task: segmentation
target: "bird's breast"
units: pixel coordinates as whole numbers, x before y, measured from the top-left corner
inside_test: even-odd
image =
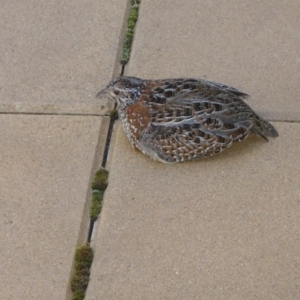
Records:
[[[123,117],[121,114],[121,121],[125,132],[132,145],[136,148],[136,141],[140,136],[143,130],[148,127],[149,123],[150,123],[151,119],[149,112],[149,110],[146,106],[146,105],[141,102],[137,102],[125,108]]]

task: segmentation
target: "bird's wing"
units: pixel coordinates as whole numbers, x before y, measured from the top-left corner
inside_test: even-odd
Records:
[[[183,92],[176,94],[172,97],[163,100],[154,94],[150,101],[147,101],[150,117],[152,123],[159,123],[178,122],[194,118],[198,121],[204,120],[204,125],[206,119],[209,118],[215,120],[214,122],[222,121],[225,124],[233,124],[241,121],[252,120],[253,112],[245,102],[236,96],[224,93],[220,93],[212,96],[206,96],[203,92],[195,91],[183,91]]]
[[[248,97],[248,95],[247,94],[242,92],[237,89],[230,86],[219,83],[207,81],[205,81],[206,84],[217,89],[222,90],[220,91],[225,91],[239,97],[245,98],[243,97]]]
[[[150,85],[150,93],[157,97],[158,101],[166,99],[168,101],[172,101],[172,99],[184,98],[191,97],[202,96],[208,99],[212,100],[215,96],[220,95],[227,95],[227,97],[234,97],[244,98],[248,96],[247,94],[240,91],[232,87],[223,84],[199,79],[187,78],[179,78],[175,79],[169,79],[156,81],[152,81]]]
[[[264,120],[252,110],[244,100],[248,95],[232,87],[223,84],[201,80],[193,79],[175,79],[173,80],[166,80],[155,82],[150,92],[151,96],[147,102],[149,109],[151,120],[154,123],[177,122],[187,120],[193,117],[204,119],[209,118],[223,122],[226,125],[233,125],[239,122],[250,122],[252,132],[268,141],[267,136],[278,136],[276,129],[268,122]]]
[[[161,123],[150,123],[148,127],[143,131],[138,139],[137,144],[141,151],[157,160],[164,162],[175,162],[213,155],[232,145],[233,142],[242,140],[246,138],[253,123],[248,120],[237,121],[233,123],[227,124],[219,119],[191,117],[177,122],[172,121]]]
[[[165,80],[158,83],[156,82],[148,93],[150,96],[147,100],[147,105],[149,109],[152,121],[158,123],[185,119],[194,116],[209,115],[213,118],[219,118],[226,122],[226,118],[229,123],[239,120],[247,120],[251,119],[252,111],[248,105],[243,100],[247,95],[231,87],[222,84],[200,80],[190,79],[176,79],[172,80]]]

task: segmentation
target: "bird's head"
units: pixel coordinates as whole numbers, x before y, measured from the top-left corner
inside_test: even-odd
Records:
[[[97,95],[101,97],[104,96],[108,96],[109,98],[114,99],[117,103],[119,109],[125,109],[127,106],[132,104],[139,100],[141,93],[145,86],[145,81],[141,79],[134,77],[127,77],[123,76],[115,79],[110,82],[107,87]]]

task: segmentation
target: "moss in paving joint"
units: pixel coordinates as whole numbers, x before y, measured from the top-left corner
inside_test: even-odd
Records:
[[[101,167],[95,174],[94,178],[92,182],[92,186],[91,186],[93,190],[104,191],[106,188],[108,184],[108,180],[107,182],[108,176],[108,171]]]
[[[103,192],[104,191],[94,190],[92,196],[92,202],[90,206],[90,217],[94,222],[98,217],[98,216],[100,213],[102,208]]]
[[[89,282],[90,270],[92,264],[93,258],[93,251],[89,244],[87,244],[77,248],[75,255],[75,272],[71,280],[71,289],[73,293],[72,298],[72,300],[83,300],[85,296],[85,292],[87,288]]]
[[[76,249],[75,256],[75,271],[71,279],[72,300],[84,300],[86,290],[88,286],[90,275],[90,269],[92,264],[93,258],[93,251],[88,243]],[[101,167],[95,174],[92,184],[93,193],[92,194],[92,202],[90,206],[90,217],[94,222],[97,218],[101,211],[102,207],[103,194],[108,184],[108,171]]]
[[[123,48],[122,56],[120,61],[122,65],[126,65],[128,62],[130,58],[131,47],[134,35],[134,30],[138,17],[139,7],[141,0],[131,0],[131,8],[128,19],[127,24],[127,28],[124,41]]]
[[[111,119],[114,121],[118,119],[118,110],[115,108],[111,110],[110,115]]]
[[[94,222],[98,217],[100,213],[102,208],[103,194],[108,184],[108,171],[101,167],[95,174],[92,184],[93,193],[92,194],[92,201],[91,203],[89,213],[90,211],[90,217]]]

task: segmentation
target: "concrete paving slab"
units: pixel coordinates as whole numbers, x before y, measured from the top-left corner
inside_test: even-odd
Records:
[[[55,113],[104,114],[111,105],[94,97],[116,74],[119,70],[115,67],[120,40],[120,33],[124,20],[127,1],[120,0],[102,1],[95,1],[91,0],[83,1],[52,0],[46,1],[16,0],[10,1],[0,0],[0,41],[0,64],[0,112]]]
[[[242,143],[237,144],[219,155],[195,162],[169,165],[155,162],[132,149],[120,126],[116,128],[108,164],[110,170],[108,190],[106,190],[101,219],[93,245],[96,252],[86,299],[270,299],[300,299],[299,279],[300,275],[300,237],[299,185],[300,169],[299,155],[300,147],[300,124],[290,123],[274,123],[281,135],[267,143],[256,137],[250,137]]]
[[[1,124],[0,141],[0,182],[1,190],[0,213],[0,238],[1,242],[0,257],[0,281],[1,299],[65,299],[76,245],[85,241],[89,223],[87,209],[90,198],[87,194],[94,162],[95,153],[102,155],[104,148],[104,142],[98,143],[99,136],[106,137],[109,121],[108,117],[76,116],[53,116],[5,115],[1,114],[0,119]],[[80,236],[80,232],[84,232],[85,236]]]
[[[296,0],[276,2],[264,1],[231,0],[227,1],[218,0],[214,1],[192,0],[185,3],[179,0],[153,1],[142,0],[130,63],[126,71],[127,75],[133,75],[146,78],[190,77],[202,78],[231,85],[251,95],[251,104],[260,114],[269,119],[276,120],[299,120],[300,103],[299,99],[300,89],[300,54],[298,50],[300,46],[300,2]]]

